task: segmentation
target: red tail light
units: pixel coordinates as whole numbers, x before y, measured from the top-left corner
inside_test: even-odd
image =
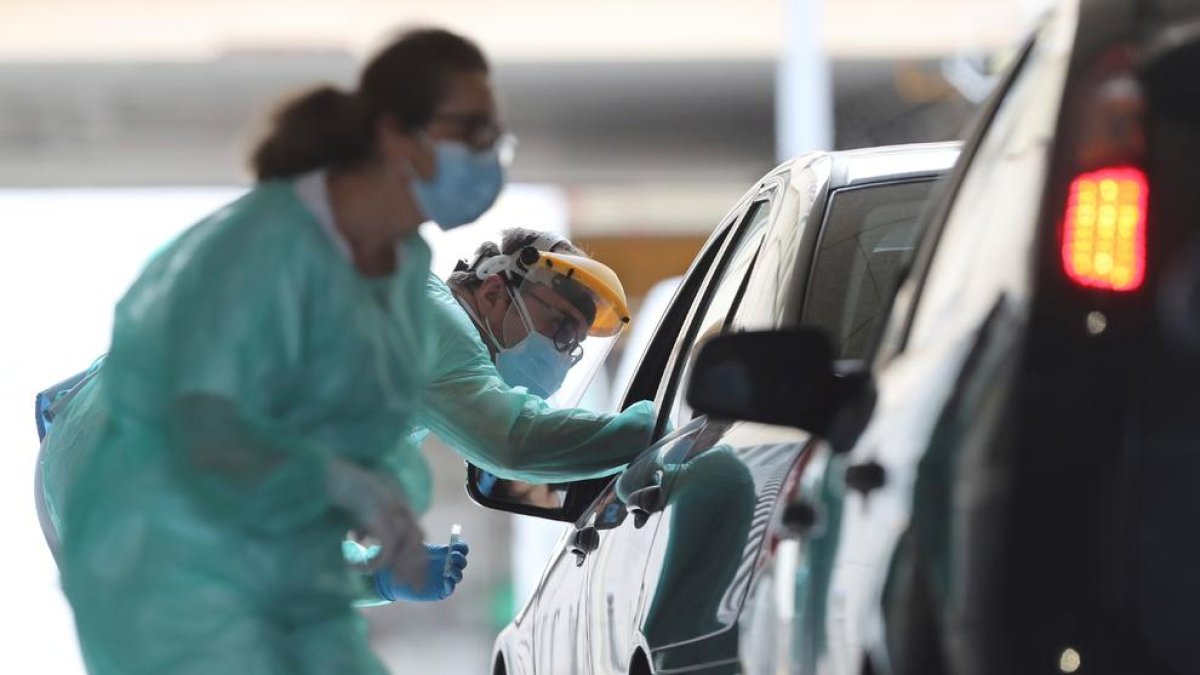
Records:
[[[1068,201],[1062,227],[1062,261],[1067,275],[1076,283],[1084,287],[1116,291],[1134,291],[1143,284],[1146,261],[1146,215],[1149,187],[1144,172],[1139,168],[1124,166],[1105,168],[1079,175],[1070,184]]]

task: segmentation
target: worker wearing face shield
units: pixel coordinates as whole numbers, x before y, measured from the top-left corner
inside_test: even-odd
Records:
[[[650,445],[655,418],[652,402],[642,401],[615,415],[556,405],[572,402],[574,396],[557,397],[566,378],[583,388],[630,320],[623,289],[615,273],[558,235],[519,228],[504,231],[500,243],[481,244],[471,262],[462,261],[447,282],[431,275],[426,286],[434,307],[431,318],[438,341],[429,384],[407,443],[420,443],[431,431],[464,458],[482,469],[490,478],[533,484],[568,482],[612,474]],[[389,572],[383,571],[373,579],[378,599],[436,600],[445,595],[415,592],[402,584],[392,584]],[[407,485],[432,485],[424,462],[393,466]],[[346,557],[358,561],[369,559],[369,553],[346,541]],[[414,494],[414,505],[421,510],[429,504],[429,490]]]
[[[588,257],[567,240],[548,234],[516,229],[506,231],[500,244],[484,244],[471,262],[462,263],[447,283],[431,277],[428,290],[438,311],[433,312],[442,336],[431,382],[418,414],[418,421],[471,463],[502,478],[537,483],[576,481],[611,474],[649,445],[655,418],[652,403],[644,400],[615,415],[576,408],[555,406],[555,397],[565,381],[587,383],[630,320],[620,280],[610,268]]]

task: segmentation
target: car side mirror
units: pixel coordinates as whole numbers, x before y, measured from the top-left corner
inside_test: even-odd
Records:
[[[581,484],[537,484],[500,478],[474,465],[467,463],[466,489],[469,497],[477,504],[486,508],[557,521],[574,522],[582,512],[579,502],[589,499],[581,506],[585,508],[590,502],[591,494],[585,495],[586,489],[574,489]]]
[[[799,428],[830,439],[837,450],[846,448],[860,432],[874,402],[870,379],[860,362],[835,362],[832,343],[824,331],[809,326],[792,329],[724,334],[711,338],[698,352],[687,391],[688,402],[695,411],[720,419],[742,420]]]

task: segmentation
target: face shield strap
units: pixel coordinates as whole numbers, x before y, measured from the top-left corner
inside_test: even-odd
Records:
[[[562,243],[567,243],[566,239],[550,232],[543,232],[528,245],[523,247],[515,253],[494,255],[485,259],[477,258],[467,270],[474,270],[477,279],[484,280],[495,274],[503,274],[508,281],[515,283],[519,278],[523,278],[528,274],[530,266],[537,262],[539,253],[552,251],[554,247]]]
[[[558,235],[551,232],[542,232],[539,236],[532,241],[527,246],[535,249],[539,251],[549,252],[553,252],[554,248],[561,244],[568,243],[568,240]]]
[[[536,331],[535,327],[524,300],[518,291],[514,289],[511,283],[504,284],[510,296],[512,306],[516,307],[528,335]]]
[[[505,287],[510,299],[510,306],[515,306],[528,335],[536,330],[531,317],[519,293],[514,289],[514,285],[524,278],[528,270],[516,255],[501,254],[488,257],[482,261],[477,258],[476,263],[472,266],[477,279],[484,280],[494,275],[501,275],[505,282]],[[468,313],[485,331],[498,350],[505,349],[486,322],[481,321],[469,308]],[[521,249],[523,253],[528,249]]]
[[[520,263],[512,255],[501,254],[489,257],[483,260],[477,260],[473,266],[476,278],[480,280],[485,280],[493,275],[500,274],[511,283],[515,276],[524,276],[524,271],[518,267]]]

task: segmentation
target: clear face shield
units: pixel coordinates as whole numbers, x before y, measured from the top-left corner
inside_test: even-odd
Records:
[[[513,262],[508,289],[511,302],[497,339],[504,346],[497,358],[497,369],[510,385],[526,386],[531,392],[544,397],[555,407],[574,407],[583,395],[629,320],[624,294],[616,275],[607,266],[585,257],[537,251],[529,247]]]

